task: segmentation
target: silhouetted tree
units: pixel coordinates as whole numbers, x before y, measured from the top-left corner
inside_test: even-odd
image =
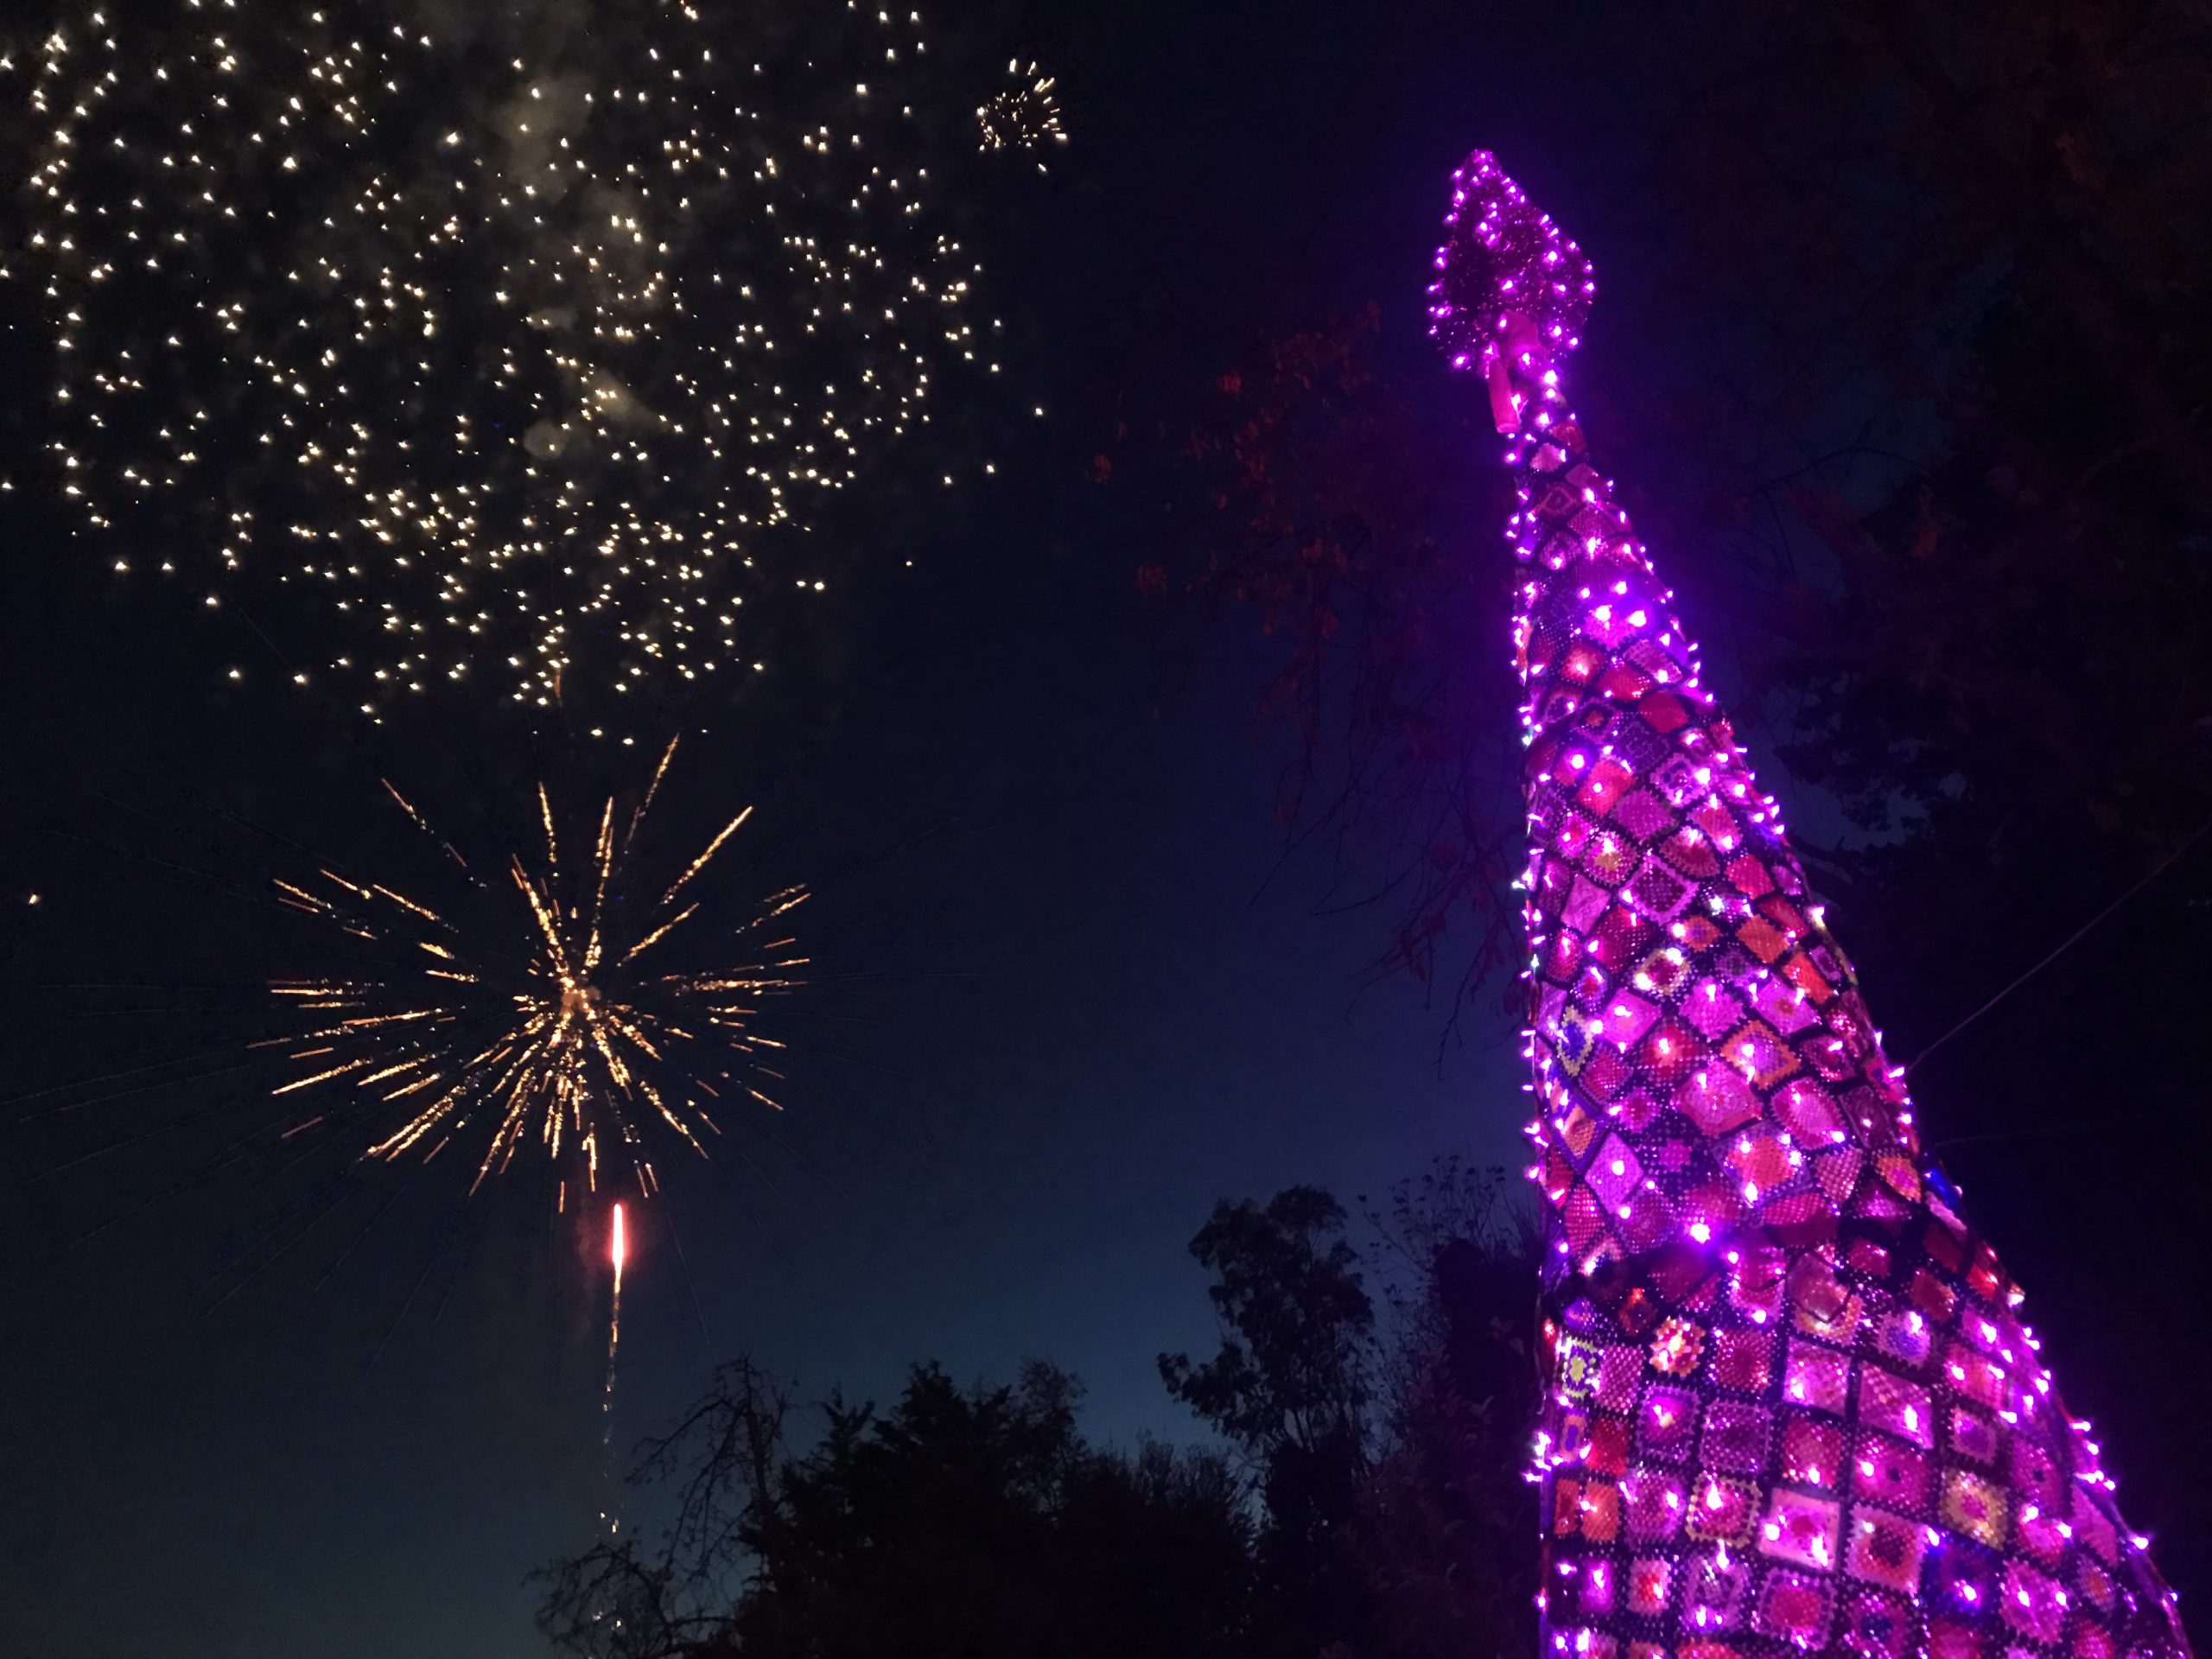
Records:
[[[1209,1361],[1163,1353],[1159,1366],[1168,1391],[1219,1431],[1246,1459],[1262,1503],[1259,1552],[1267,1650],[1300,1654],[1332,1643],[1360,1647],[1367,1643],[1372,1611],[1342,1536],[1369,1466],[1376,1361],[1373,1307],[1356,1270],[1357,1255],[1343,1235],[1347,1217],[1338,1200],[1319,1188],[1287,1188],[1264,1205],[1223,1201],[1192,1242],[1191,1254],[1215,1276],[1208,1293],[1223,1323],[1223,1345]]]
[[[1250,1529],[1240,1483],[1218,1457],[1148,1445],[1129,1457],[1090,1446],[1076,1429],[1078,1385],[1063,1371],[1033,1363],[1015,1387],[961,1389],[933,1365],[917,1368],[893,1411],[830,1402],[820,1440],[801,1453],[785,1446],[787,1402],[748,1364],[728,1368],[677,1430],[648,1447],[639,1475],[650,1485],[685,1469],[673,1523],[652,1541],[612,1541],[550,1570],[541,1625],[561,1648],[602,1659],[1117,1659],[1132,1652],[1208,1659],[1244,1652],[1251,1595]]]
[[[607,1538],[578,1556],[557,1562],[537,1575],[545,1592],[537,1622],[556,1647],[594,1659],[711,1659],[734,1652],[728,1627],[753,1565],[750,1534],[769,1514],[787,1458],[784,1428],[791,1409],[788,1394],[747,1358],[718,1369],[708,1390],[670,1431],[643,1446],[630,1484],[658,1491],[677,1481],[673,1518],[656,1535],[631,1534]]]
[[[1389,1281],[1380,1319],[1340,1203],[1325,1190],[1293,1186],[1264,1203],[1224,1201],[1192,1243],[1224,1329],[1213,1357],[1160,1356],[1167,1389],[1220,1433],[1228,1453],[1146,1444],[1129,1455],[1091,1446],[1079,1432],[1075,1379],[1033,1363],[1013,1387],[959,1387],[935,1365],[916,1367],[894,1408],[827,1402],[817,1438],[793,1446],[790,1395],[748,1360],[729,1364],[672,1429],[644,1446],[633,1482],[649,1494],[632,1507],[667,1518],[547,1568],[539,1624],[559,1649],[594,1659],[1439,1659],[1522,1651],[1532,1637],[1531,1503],[1519,1473],[1533,1414],[1531,1234],[1500,1173],[1446,1160],[1369,1219]]]
[[[1480,1168],[1446,1156],[1417,1180],[1399,1184],[1386,1211],[1367,1217],[1384,1252],[1401,1270],[1385,1294],[1395,1318],[1389,1348],[1389,1398],[1379,1454],[1362,1488],[1349,1546],[1375,1599],[1382,1650],[1399,1659],[1483,1659],[1530,1652],[1536,1639],[1534,1491],[1522,1476],[1539,1395],[1535,1357],[1535,1266],[1541,1239],[1535,1212],[1500,1168]]]
[[[1532,1344],[1535,1230],[1509,1197],[1503,1173],[1446,1159],[1421,1180],[1400,1185],[1387,1212],[1368,1216],[1389,1278],[1380,1321],[1338,1201],[1319,1188],[1290,1187],[1265,1204],[1223,1202],[1192,1243],[1192,1255],[1210,1270],[1224,1341],[1210,1361],[1162,1356],[1166,1386],[1243,1454],[1260,1501],[1261,1650],[1412,1659],[1522,1651],[1534,1637],[1533,1502],[1521,1472],[1536,1400]]]
[[[1362,1446],[1373,1384],[1374,1310],[1357,1270],[1357,1253],[1342,1236],[1348,1220],[1340,1204],[1323,1189],[1296,1185],[1262,1205],[1224,1200],[1192,1242],[1190,1253],[1216,1276],[1208,1292],[1223,1324],[1224,1343],[1214,1358],[1196,1363],[1185,1355],[1163,1355],[1159,1364],[1169,1391],[1256,1460],[1264,1462],[1288,1450],[1312,1454],[1331,1446]]]

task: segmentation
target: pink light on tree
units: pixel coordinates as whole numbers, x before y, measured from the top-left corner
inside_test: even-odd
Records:
[[[1551,1653],[1605,1659],[1728,1659],[1796,1650],[1885,1659],[2113,1659],[2189,1654],[2170,1592],[2120,1515],[2088,1425],[2067,1414],[2019,1309],[2023,1295],[1920,1143],[1902,1073],[1885,1057],[1849,963],[1827,931],[1779,819],[1699,676],[1695,651],[1566,401],[1560,377],[1595,291],[1588,260],[1481,151],[1459,169],[1430,300],[1433,327],[1455,366],[1483,375],[1519,501],[1508,529],[1520,567],[1513,649],[1522,684],[1529,862],[1525,880],[1535,1169],[1547,1203],[1546,1394],[1533,1477],[1542,1484],[1544,1641]]]

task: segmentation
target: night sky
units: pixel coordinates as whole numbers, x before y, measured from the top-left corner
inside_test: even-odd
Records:
[[[1268,659],[1248,625],[1137,594],[1159,503],[1091,476],[1119,410],[1198,387],[1266,331],[1375,299],[1392,353],[1421,354],[1420,291],[1447,172],[1472,143],[1492,146],[1574,229],[1617,289],[1638,279],[1606,253],[1640,91],[1592,7],[1539,31],[1504,7],[1160,4],[943,18],[984,57],[1035,56],[1059,77],[1074,142],[993,221],[971,226],[1015,336],[1008,373],[1052,412],[999,449],[999,480],[901,521],[914,568],[859,558],[842,605],[778,663],[787,683],[741,708],[690,702],[659,723],[688,734],[663,826],[681,843],[755,801],[733,886],[810,882],[820,896],[803,924],[824,981],[801,1019],[789,1122],[711,1169],[664,1166],[683,1264],[662,1223],[645,1221],[626,1294],[618,1448],[666,1420],[720,1359],[745,1351],[811,1395],[883,1396],[929,1357],[965,1381],[1048,1357],[1089,1384],[1087,1427],[1106,1440],[1193,1433],[1158,1382],[1156,1354],[1209,1344],[1215,1327],[1185,1244],[1215,1201],[1305,1181],[1378,1196],[1442,1153],[1517,1165],[1520,1064],[1495,983],[1449,1032],[1450,992],[1363,973],[1389,940],[1386,911],[1339,911],[1317,856],[1288,859],[1273,816],[1281,737],[1253,715]],[[350,1222],[314,1231],[225,1300],[221,1268],[291,1196],[241,1169],[165,1199],[172,1147],[212,1150],[204,1125],[56,1173],[67,1158],[219,1100],[220,1079],[0,1139],[8,1274],[0,1294],[0,1643],[11,1656],[474,1659],[541,1652],[526,1573],[588,1541],[604,1491],[597,1408],[605,1271],[535,1205],[413,1185],[356,1250]],[[292,855],[238,821],[361,861],[408,855],[375,786],[380,770],[467,833],[492,834],[538,775],[581,803],[642,757],[462,708],[372,730],[286,678],[234,616],[206,617],[149,580],[117,586],[24,482],[3,500],[0,656],[11,751],[4,863],[10,1097],[203,1043],[212,1055],[248,997],[155,1017],[96,1014],[95,980],[252,983],[302,932],[254,890]],[[1632,404],[1628,347],[1599,330],[1590,376]],[[1690,614],[1718,655],[1726,619]]]

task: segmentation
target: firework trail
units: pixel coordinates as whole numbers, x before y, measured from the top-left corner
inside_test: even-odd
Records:
[[[613,1510],[612,1497],[612,1442],[614,1399],[620,1342],[622,1283],[627,1252],[624,1206],[618,1201],[613,1207],[610,1224],[609,1257],[613,1276],[606,1370],[602,1395],[602,1463],[610,1494],[607,1507],[602,1510],[601,1519],[610,1537],[619,1531],[619,1518]]]
[[[785,17],[775,6],[641,0],[597,28],[472,17],[440,34],[349,0],[319,8],[194,2],[79,14],[25,64],[36,124],[27,269],[41,286],[54,344],[51,456],[60,487],[94,531],[114,530],[112,563],[174,569],[200,600],[323,613],[342,645],[315,673],[370,715],[441,683],[482,682],[533,707],[588,687],[626,693],[761,667],[760,601],[823,592],[832,564],[796,537],[903,436],[910,444],[948,385],[996,373],[996,325],[979,310],[979,265],[945,230],[929,130],[926,41],[916,13],[817,4]],[[948,482],[989,468],[965,447],[928,469]],[[1005,127],[1031,130],[1051,82],[1034,79]]]

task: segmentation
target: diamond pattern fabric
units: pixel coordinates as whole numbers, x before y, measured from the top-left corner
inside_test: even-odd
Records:
[[[1795,1651],[1885,1659],[2112,1659],[2188,1655],[2170,1592],[2120,1516],[2088,1424],[2069,1416],[2020,1312],[2022,1294],[1921,1144],[1902,1073],[1885,1057],[1851,964],[1827,930],[1782,825],[1699,674],[1695,651],[1565,400],[1560,375],[1595,291],[1589,262],[1481,151],[1459,170],[1430,301],[1433,327],[1455,365],[1484,376],[1518,499],[1508,531],[1520,564],[1513,647],[1525,692],[1529,1031],[1537,1179],[1547,1204],[1546,1402],[1535,1452],[1543,1520],[1543,1640],[1549,1653],[1599,1659],[1750,1659]]]

